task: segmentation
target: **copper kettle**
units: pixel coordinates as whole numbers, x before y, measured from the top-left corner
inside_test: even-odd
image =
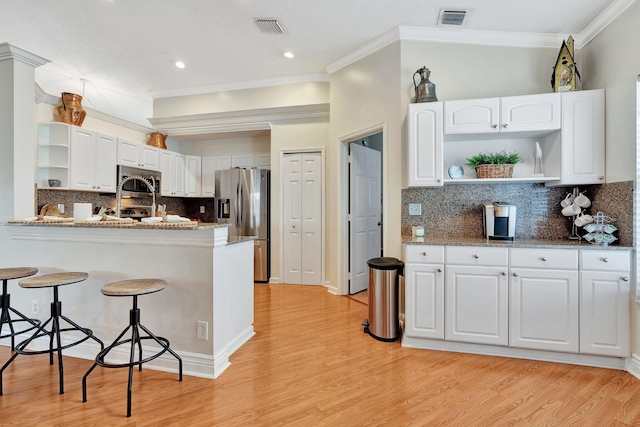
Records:
[[[146,141],[147,145],[153,146],[161,149],[165,149],[167,148],[165,143],[167,136],[159,132],[153,132],[149,134],[147,134],[147,138]]]

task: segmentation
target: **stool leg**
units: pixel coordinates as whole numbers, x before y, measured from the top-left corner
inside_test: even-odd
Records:
[[[129,372],[128,382],[127,403],[127,417],[131,417],[131,410],[132,388],[133,374],[133,370],[135,355],[135,351],[136,341],[139,345],[139,334],[136,325],[132,325],[132,336],[130,357]]]
[[[174,352],[171,348],[167,346],[166,348],[168,352],[169,352],[178,360],[179,364],[179,380],[181,383],[182,379],[182,360],[178,354]],[[164,345],[161,340],[145,327],[141,324],[138,326],[153,339],[159,344],[163,347],[164,347]]]
[[[61,314],[60,317],[61,318],[77,329],[84,332],[88,329],[80,326],[76,323],[72,321],[72,320]],[[93,333],[88,337],[90,338],[97,342],[100,346],[101,347],[101,351],[104,350],[104,343],[99,339],[95,336],[94,337]]]
[[[86,381],[88,376],[95,368],[98,364],[97,361],[99,360],[104,363],[104,356],[110,352],[114,346],[116,347],[121,338],[126,334],[130,327],[129,325],[128,327],[124,329],[118,337],[105,349],[103,342],[95,338],[101,345],[102,349],[96,356],[96,361],[91,368],[87,371],[83,377],[82,385],[83,391],[83,402],[87,402]],[[71,324],[75,326],[74,322],[70,322]],[[65,320],[70,321],[66,317]]]
[[[2,374],[5,369],[10,365],[13,360],[17,357],[18,353],[14,353],[10,359],[6,362],[0,370],[0,397],[3,393],[2,382]]]

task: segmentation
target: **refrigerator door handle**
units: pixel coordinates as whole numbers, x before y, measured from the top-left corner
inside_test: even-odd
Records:
[[[244,196],[243,192],[243,188],[240,182],[238,186],[239,190],[239,194],[238,198],[240,207],[239,212],[240,223],[242,224],[244,221],[243,215],[244,201],[243,196]]]
[[[239,200],[239,183],[236,183],[236,188],[235,207],[235,227],[238,228],[240,227]]]

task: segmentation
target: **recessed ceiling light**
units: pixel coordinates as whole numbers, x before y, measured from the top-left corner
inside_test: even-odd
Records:
[[[291,52],[286,52],[285,51],[284,56],[291,59],[292,58],[294,58],[294,54]]]
[[[181,61],[177,61],[176,63],[175,61],[175,66],[178,68],[183,69],[185,68],[185,64]]]

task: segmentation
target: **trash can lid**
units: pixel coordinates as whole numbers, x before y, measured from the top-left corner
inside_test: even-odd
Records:
[[[403,267],[403,262],[395,258],[391,257],[381,257],[379,258],[375,258],[367,260],[367,264],[369,267],[381,270],[394,270],[399,269],[400,271]]]

